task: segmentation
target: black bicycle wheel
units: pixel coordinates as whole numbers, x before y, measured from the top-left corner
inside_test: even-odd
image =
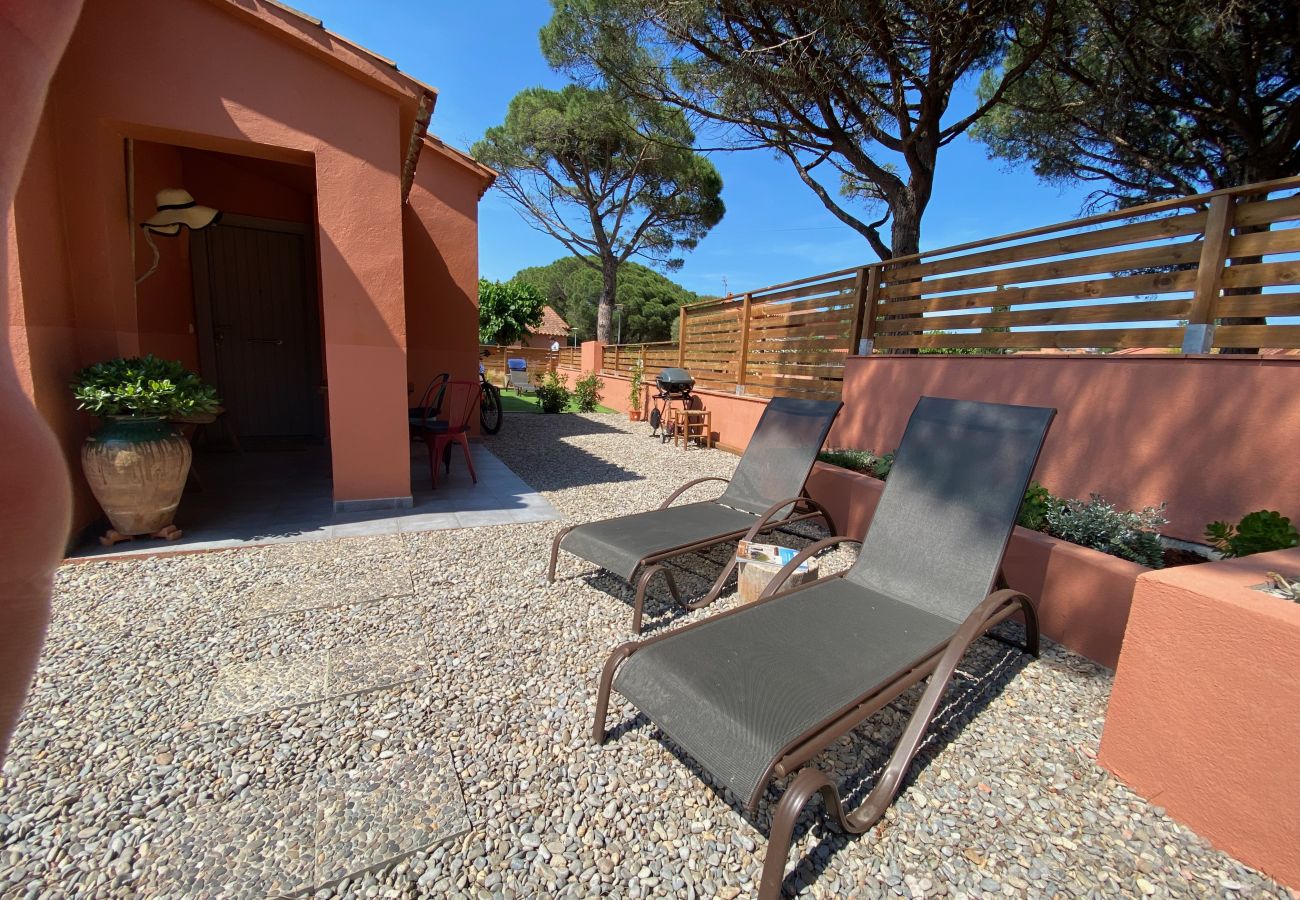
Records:
[[[503,422],[503,411],[499,389],[494,385],[485,381],[481,386],[480,409],[480,421],[483,432],[490,434],[498,433]]]

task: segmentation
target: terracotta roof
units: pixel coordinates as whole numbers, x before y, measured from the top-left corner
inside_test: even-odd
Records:
[[[529,329],[529,333],[540,335],[564,337],[568,334],[571,326],[548,304],[543,310],[543,317],[540,324]]]
[[[486,166],[464,151],[455,148],[447,144],[440,138],[433,134],[427,132],[423,135],[422,146],[439,153],[450,160],[477,175],[484,180],[479,192],[480,199],[499,175],[496,171]]]

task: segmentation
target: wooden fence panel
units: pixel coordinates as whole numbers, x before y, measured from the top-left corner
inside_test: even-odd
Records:
[[[1275,319],[1300,315],[1300,176],[1272,182],[1170,200],[782,283],[734,297],[701,302],[680,309],[680,342],[605,348],[605,370],[626,374],[639,359],[652,379],[654,369],[682,364],[702,387],[735,390],[758,396],[839,396],[846,360],[862,337],[878,352],[1011,352],[1052,348],[1081,351],[1141,347],[1186,349],[1195,324],[1219,348],[1300,347],[1300,324]],[[1266,324],[1221,324],[1224,318],[1265,319]]]

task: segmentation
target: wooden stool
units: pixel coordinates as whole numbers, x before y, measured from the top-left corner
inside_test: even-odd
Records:
[[[711,411],[700,409],[684,409],[679,411],[673,421],[674,427],[673,434],[675,446],[679,440],[684,450],[688,447],[692,438],[699,444],[708,448],[712,448],[713,442],[711,427]]]

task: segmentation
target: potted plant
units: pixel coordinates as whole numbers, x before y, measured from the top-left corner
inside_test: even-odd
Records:
[[[641,419],[641,401],[643,368],[639,359],[631,369],[630,391],[629,396],[629,408],[628,412],[629,420],[635,422]]]
[[[81,451],[84,476],[113,527],[100,541],[108,545],[135,535],[147,534],[175,540],[182,534],[172,523],[186,481],[191,460],[191,446],[167,419],[217,412],[219,402],[214,389],[180,363],[151,356],[120,358],[94,364],[76,372],[71,387],[80,408],[100,417],[105,423],[87,439]]]

